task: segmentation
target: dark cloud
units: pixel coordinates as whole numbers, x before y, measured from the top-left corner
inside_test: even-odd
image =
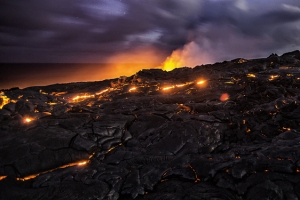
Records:
[[[265,56],[273,52],[278,54],[300,48],[300,28],[299,24],[300,16],[300,2],[296,0],[267,0],[263,1],[253,0],[189,0],[185,1],[171,0],[147,0],[143,1],[133,0],[91,0],[87,1],[79,0],[53,0],[49,1],[31,0],[12,0],[0,2],[0,62],[103,62],[108,58],[117,54],[132,51],[146,46],[161,51],[158,55],[162,60],[174,50],[186,48],[189,43],[193,42],[193,46],[197,45],[198,52],[209,55],[211,62],[240,57],[249,57]]]

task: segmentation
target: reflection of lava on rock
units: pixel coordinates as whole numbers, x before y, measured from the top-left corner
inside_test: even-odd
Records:
[[[300,52],[296,51],[279,56],[273,55],[267,58],[251,60],[237,59],[226,62],[200,66],[193,68],[179,68],[168,72],[158,69],[143,70],[130,77],[94,82],[62,84],[39,87],[5,90],[0,93],[0,177],[1,199],[16,199],[21,196],[27,199],[35,199],[40,197],[46,199],[156,199],[160,198],[177,199],[267,199],[295,199],[300,198],[298,190],[300,181],[299,149],[300,135]]]

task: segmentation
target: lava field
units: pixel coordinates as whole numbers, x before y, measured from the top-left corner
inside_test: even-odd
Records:
[[[248,60],[238,59],[190,68],[184,67],[168,72],[157,69],[140,70],[134,76],[94,82],[85,82],[28,87],[24,89],[14,88],[0,91],[0,199],[71,199],[78,200],[107,199],[136,200],[149,199],[178,199],[261,200],[295,200],[300,198],[300,51],[293,51],[280,56],[273,54],[266,58]]]

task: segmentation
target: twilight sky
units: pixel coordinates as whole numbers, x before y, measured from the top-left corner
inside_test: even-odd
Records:
[[[294,0],[53,0],[49,1],[43,0],[1,0],[0,5],[0,63],[137,63],[152,63],[159,64],[172,54],[180,65],[193,66],[201,64],[233,59],[238,57],[249,58],[265,57],[273,53],[281,54],[285,52],[300,49],[300,0]]]

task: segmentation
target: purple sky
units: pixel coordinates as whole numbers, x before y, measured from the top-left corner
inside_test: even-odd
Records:
[[[117,63],[124,62],[133,63],[146,62],[161,63],[176,50],[181,52],[187,65],[208,63],[233,59],[238,57],[249,58],[265,57],[273,53],[281,54],[293,50],[300,49],[300,0],[294,0],[145,0],[12,0],[0,2],[0,63],[104,63],[109,62]]]
[[[0,2],[0,62],[48,62],[52,63],[61,62],[86,62],[90,63],[106,61],[109,57],[120,53],[133,51],[140,48],[150,48],[161,52],[157,56],[163,59],[174,50],[179,49],[190,42],[195,42],[203,53],[210,55],[213,61],[221,61],[238,57],[263,57],[273,53],[281,53],[298,49],[300,45],[300,0],[187,0],[183,1],[173,0],[55,0],[48,1],[42,0],[10,0]]]

